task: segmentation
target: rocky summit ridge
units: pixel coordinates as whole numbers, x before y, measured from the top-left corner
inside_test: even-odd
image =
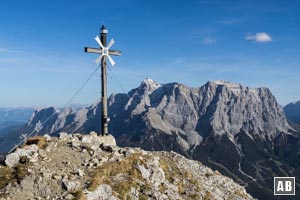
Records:
[[[145,151],[139,148],[117,147],[113,136],[100,137],[94,132],[86,135],[76,134],[68,134],[62,131],[57,138],[46,135],[29,138],[24,146],[6,156],[5,165],[0,165],[0,200],[37,199],[76,199],[87,200],[148,199],[209,199],[248,200],[253,199],[243,188],[231,179],[221,175],[218,171],[214,171],[198,162],[190,160],[174,152],[150,151]]]

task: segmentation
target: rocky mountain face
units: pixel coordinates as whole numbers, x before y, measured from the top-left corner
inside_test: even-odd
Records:
[[[296,191],[300,191],[300,162],[300,127],[288,123],[284,112],[268,88],[255,89],[224,81],[208,82],[200,88],[191,88],[179,83],[159,84],[149,79],[145,79],[138,88],[132,90],[127,94],[113,94],[109,99],[110,131],[116,138],[118,145],[138,147],[148,150],[164,150],[177,152],[189,158],[200,161],[206,165],[225,174],[246,187],[247,191],[259,199],[281,199],[273,196],[273,176],[296,176]],[[100,129],[100,105],[98,101],[91,106],[75,111],[69,108],[61,112],[53,108],[36,111],[28,123],[20,130],[26,134],[38,129],[40,134],[50,133],[55,135],[62,131],[87,133],[91,131]],[[10,139],[4,138],[2,144],[11,142],[18,138],[18,133],[10,134]],[[40,124],[47,119],[46,123]]]
[[[290,121],[299,125],[300,125],[300,101],[296,101],[298,102],[294,102],[290,103],[284,107],[284,111],[288,120],[290,120]]]
[[[145,151],[138,148],[121,148],[116,146],[113,138],[109,136],[109,143],[103,143],[107,138],[98,137],[94,132],[87,135],[74,134],[70,135],[64,132],[57,138],[46,135],[28,139],[26,145],[7,156],[4,165],[0,165],[0,200],[17,199],[45,199],[58,200],[65,199],[90,200],[147,199],[151,200],[158,199],[164,200],[173,199],[183,200],[198,199],[216,200],[220,199],[233,200],[249,200],[253,199],[245,189],[230,179],[196,161],[190,160],[174,152],[155,152]]]

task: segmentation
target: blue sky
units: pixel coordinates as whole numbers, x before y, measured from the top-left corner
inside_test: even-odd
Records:
[[[276,0],[263,1],[229,0],[191,0],[187,1],[169,0],[162,1],[154,0],[149,1],[143,0],[116,1],[70,0],[26,0],[1,1],[0,12],[0,107],[31,106],[63,106],[94,70],[97,66],[94,62],[98,55],[83,53],[83,46],[97,47],[94,37],[99,33],[100,26],[104,22],[109,31],[108,40],[113,37],[116,42],[112,48],[122,50],[122,56],[113,58],[117,64],[112,69],[115,76],[108,74],[109,88],[109,93],[126,92],[138,86],[142,80],[148,77],[160,83],[179,82],[192,87],[198,87],[210,80],[225,80],[251,87],[269,87],[280,104],[284,105],[293,101],[300,100],[300,58],[300,2],[295,0],[280,1]],[[97,100],[100,95],[100,71],[87,85],[75,99],[73,103],[89,104]]]

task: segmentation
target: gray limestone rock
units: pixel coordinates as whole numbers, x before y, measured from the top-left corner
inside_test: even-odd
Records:
[[[46,134],[42,137],[45,137],[46,141],[48,141],[48,142],[52,140],[50,139],[52,139],[50,135]]]
[[[24,148],[19,148],[14,152],[8,155],[7,156],[5,162],[6,165],[10,167],[14,167],[19,161],[21,156],[22,157],[26,157],[28,158],[30,162],[37,162],[38,160],[38,146],[34,144],[32,145],[22,147]]]
[[[59,135],[59,139],[62,140],[67,140],[69,138],[68,133],[64,132],[60,132]]]
[[[73,181],[69,180],[66,178],[65,178],[61,181],[63,181],[63,184],[67,191],[71,193],[74,193],[80,190],[81,188],[81,183],[78,181]]]
[[[69,200],[73,200],[74,198],[75,197],[71,194],[67,194],[64,198],[64,199]]]
[[[79,169],[78,168],[77,172],[79,176],[84,176],[85,174],[83,170]]]
[[[146,164],[147,168],[151,169],[150,177],[149,178],[149,182],[155,187],[157,187],[162,184],[165,180],[165,174],[163,170],[160,166],[159,159],[159,157],[152,157],[152,158],[147,160]]]
[[[20,161],[20,156],[16,153],[12,153],[10,154],[6,157],[5,164],[10,167],[14,167],[17,163],[18,165],[19,159]]]
[[[147,181],[149,181],[150,175],[150,171],[147,169],[142,165],[137,165],[137,167],[141,174],[143,178]]]
[[[87,200],[116,200],[118,199],[114,196],[113,196],[111,187],[110,186],[105,184],[102,184],[98,186],[98,187],[95,191],[91,192],[90,191],[86,191]]]
[[[28,157],[33,154],[38,152],[38,148],[39,149],[37,145],[33,144],[32,145],[28,145],[27,147],[27,145],[22,148],[18,148],[15,152],[16,153],[21,157],[21,156],[25,156]]]
[[[81,142],[79,141],[72,141],[71,145],[73,146],[71,147],[80,147],[81,146]]]
[[[135,200],[139,200],[139,193],[137,189],[133,187],[132,187],[128,195],[130,199]]]

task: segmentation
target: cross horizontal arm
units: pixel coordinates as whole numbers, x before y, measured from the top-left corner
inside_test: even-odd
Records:
[[[85,47],[84,50],[84,52],[93,53],[103,54],[102,53],[102,49],[96,48]]]
[[[109,54],[111,55],[120,56],[122,52],[118,50],[109,50]]]
[[[96,48],[85,47],[84,50],[84,52],[93,53],[103,54],[102,53],[102,49]],[[121,55],[121,51],[117,50],[109,50],[108,53],[110,55],[120,56]]]

